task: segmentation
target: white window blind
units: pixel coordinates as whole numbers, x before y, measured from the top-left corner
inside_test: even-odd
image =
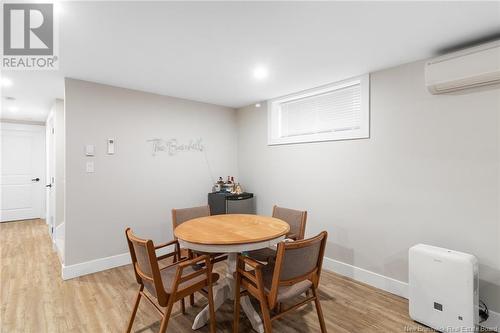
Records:
[[[366,76],[345,81],[270,101],[269,117],[270,123],[269,144],[276,144],[336,140],[369,137],[369,78]]]

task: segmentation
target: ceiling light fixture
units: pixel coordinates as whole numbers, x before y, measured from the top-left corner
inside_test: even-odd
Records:
[[[14,112],[20,111],[19,110],[19,108],[14,106],[12,107],[11,108],[10,106],[9,111]]]
[[[12,81],[10,79],[6,78],[2,78],[1,81],[2,88],[3,87],[8,87],[12,85]]]
[[[259,65],[254,68],[253,73],[254,78],[258,80],[262,80],[268,77],[268,70],[266,67],[262,66]]]
[[[260,108],[261,106],[261,104],[260,103],[256,103],[255,106],[256,108]]]
[[[57,13],[55,14],[60,15],[64,13],[64,9],[62,7],[60,3],[54,3],[54,13]]]

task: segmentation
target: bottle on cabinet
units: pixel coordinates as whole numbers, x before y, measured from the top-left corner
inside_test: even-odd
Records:
[[[212,188],[212,192],[221,192],[223,188],[224,184],[223,178],[221,177],[220,176],[217,182],[216,182]]]
[[[241,187],[240,183],[236,183],[234,189],[234,193],[238,195],[243,193],[242,187]]]
[[[236,184],[234,176],[227,176],[227,181],[224,181],[222,177],[219,177],[217,182],[213,185],[212,190],[212,192],[224,192],[235,193],[236,189]]]

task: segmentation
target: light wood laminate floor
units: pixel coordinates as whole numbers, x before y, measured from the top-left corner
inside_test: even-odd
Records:
[[[17,222],[0,223],[0,241],[1,263],[0,277],[1,285],[0,333],[27,332],[59,332],[63,333],[78,332],[124,332],[137,289],[132,267],[129,265],[66,281],[62,281],[59,259],[53,250],[46,224],[41,220],[29,220]],[[320,296],[328,332],[407,332],[422,327],[409,319],[407,300],[341,276],[324,271],[320,285]],[[273,331],[278,332],[320,332],[314,307],[308,305],[273,323]],[[199,297],[194,308],[188,306],[186,315],[180,314],[178,308],[174,310],[173,316],[169,323],[168,332],[192,332],[190,327],[195,316],[206,303],[204,298]],[[139,308],[133,331],[144,333],[158,332],[160,318],[150,304],[143,302]],[[218,332],[232,332],[232,303],[226,302],[216,314]],[[246,318],[241,317],[240,332],[251,332],[250,324]],[[208,328],[204,327],[196,332],[208,332]]]

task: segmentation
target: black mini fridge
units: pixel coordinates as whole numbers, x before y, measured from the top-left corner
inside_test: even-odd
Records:
[[[245,192],[240,194],[233,194],[226,192],[215,192],[213,193],[208,193],[208,203],[210,207],[211,215],[228,214],[255,214],[255,208],[254,197],[253,193],[249,193]]]

